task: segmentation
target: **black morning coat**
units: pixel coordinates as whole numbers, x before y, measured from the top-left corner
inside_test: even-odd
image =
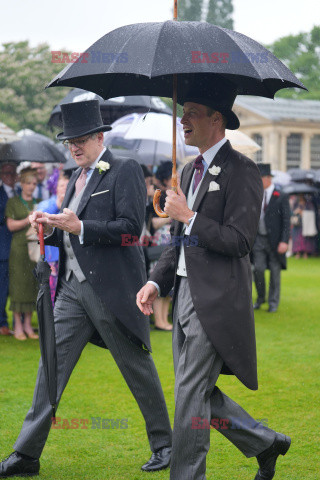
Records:
[[[201,324],[224,363],[222,373],[232,373],[247,387],[254,390],[258,388],[255,331],[252,301],[252,278],[249,254],[255,239],[259,221],[263,196],[263,188],[260,173],[254,162],[233,149],[228,140],[220,149],[211,164],[221,168],[219,175],[212,175],[207,169],[192,210],[198,212],[190,233],[192,240],[185,248],[186,269],[193,303]],[[167,294],[174,284],[174,303],[179,281],[176,272],[180,246],[170,245],[163,253],[150,278],[160,285],[162,294]],[[181,177],[181,188],[186,196],[194,172],[192,164],[188,164],[184,167]],[[171,231],[174,236],[181,236],[182,222],[173,221]],[[220,186],[219,190],[208,191],[211,182],[215,182]]]
[[[83,223],[84,229],[84,244],[80,244],[78,236],[70,234],[70,240],[77,260],[87,280],[108,308],[116,317],[120,327],[132,340],[151,352],[149,320],[136,306],[136,294],[146,282],[146,273],[144,256],[140,245],[127,245],[134,242],[133,237],[140,237],[144,221],[146,200],[146,188],[142,169],[136,161],[116,158],[107,150],[100,159],[109,164],[111,168],[99,174],[99,168],[95,168],[82,196],[76,214]],[[59,268],[57,292],[59,288],[59,282],[65,270],[65,255],[63,245],[63,230],[55,229],[54,233],[46,239],[46,244],[54,245],[59,247]],[[66,194],[61,209],[67,207],[73,194],[76,181],[81,172],[79,167],[72,175],[68,184]],[[105,347],[100,336],[96,332],[91,340],[95,344]]]

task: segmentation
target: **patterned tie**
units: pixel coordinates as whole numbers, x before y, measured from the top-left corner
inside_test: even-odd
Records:
[[[193,193],[194,193],[203,176],[204,168],[202,161],[203,159],[202,155],[199,155],[195,160],[193,166],[194,169],[196,170],[194,178]]]
[[[89,168],[83,168],[80,175],[77,180],[75,184],[75,196],[78,196],[86,184],[87,174],[89,170]]]

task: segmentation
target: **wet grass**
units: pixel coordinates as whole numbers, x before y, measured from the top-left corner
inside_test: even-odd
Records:
[[[257,418],[265,419],[270,427],[290,435],[292,439],[292,447],[286,456],[279,459],[276,478],[283,480],[315,480],[319,475],[317,466],[319,434],[319,342],[320,324],[319,320],[320,302],[320,259],[298,260],[289,258],[289,270],[282,274],[282,299],[278,313],[270,314],[262,309],[256,313],[256,325],[259,372],[259,389],[256,393],[248,390],[232,377],[220,377],[218,384],[220,388]],[[169,479],[169,470],[148,475],[140,471],[140,466],[151,456],[143,420],[138,408],[109,353],[89,344],[85,349],[67,387],[59,408],[58,416],[65,419],[89,420],[85,428],[52,430],[41,458],[41,479],[113,480]],[[17,342],[14,338],[0,337],[1,372],[0,377],[0,458],[12,452],[12,446],[19,432],[25,415],[31,403],[40,354],[38,341]],[[254,478],[257,469],[255,459],[247,459],[215,430],[211,432],[211,448],[207,458],[207,478],[218,480],[249,480]],[[152,342],[155,360],[164,390],[171,419],[174,411],[173,392],[174,380],[171,347],[171,333],[152,331]],[[100,417],[104,419],[126,419],[127,428],[91,428],[91,417]]]

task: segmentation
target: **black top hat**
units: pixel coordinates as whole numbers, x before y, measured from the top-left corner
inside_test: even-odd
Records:
[[[259,169],[261,177],[268,176],[273,176],[271,172],[271,164],[269,163],[258,163],[257,165]]]
[[[86,101],[63,104],[61,106],[63,128],[63,132],[60,133],[55,137],[59,140],[64,140],[76,138],[89,134],[100,132],[109,131],[112,127],[108,125],[103,125],[100,109],[100,105],[98,100],[89,100],[91,101]]]
[[[230,81],[216,78],[213,82],[205,87],[202,85],[198,87],[193,86],[191,90],[181,97],[178,96],[178,103],[183,104],[186,102],[192,102],[207,106],[219,112],[224,115],[227,121],[226,128],[232,130],[238,129],[240,125],[240,121],[236,115],[232,110],[233,103],[237,95],[236,88]]]

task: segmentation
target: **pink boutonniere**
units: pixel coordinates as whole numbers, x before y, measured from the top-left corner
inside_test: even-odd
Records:
[[[274,191],[273,194],[273,196],[278,197],[280,196],[280,193],[278,191]]]

